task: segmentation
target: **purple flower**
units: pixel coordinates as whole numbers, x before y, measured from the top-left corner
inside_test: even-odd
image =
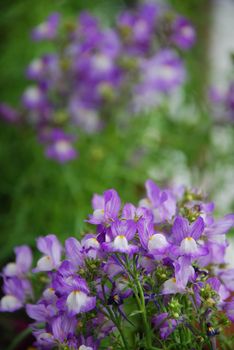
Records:
[[[72,120],[74,124],[79,126],[88,133],[93,133],[101,129],[102,125],[100,118],[98,114],[97,108],[92,107],[87,105],[87,106],[83,103],[76,97],[72,97],[69,103],[69,109]]]
[[[212,287],[212,289],[216,291],[219,296],[219,302],[220,304],[224,301],[229,298],[230,294],[230,292],[228,290],[221,282],[217,277],[210,277],[212,278],[208,278],[206,282],[207,283]]]
[[[37,80],[38,79],[42,76],[44,70],[44,66],[43,61],[41,58],[37,58],[32,61],[28,67],[27,72],[27,74],[28,78]]]
[[[207,238],[206,246],[207,254],[203,256],[199,259],[200,266],[206,266],[211,263],[221,264],[225,262],[225,252],[228,245],[227,240],[225,235],[234,225],[234,214],[229,214],[223,218],[215,221],[209,226],[205,229],[205,233]]]
[[[214,86],[212,87],[210,87],[208,93],[209,100],[215,104],[223,103],[224,101],[225,96],[223,92],[218,88]]]
[[[99,256],[100,244],[98,241],[97,236],[96,236],[92,234],[89,234],[85,235],[81,242],[85,256],[90,259],[97,259]]]
[[[218,87],[214,86],[213,86],[209,89],[208,94],[209,101],[213,103],[212,110],[214,115],[218,120],[231,121],[231,123],[234,119],[234,82],[232,81],[231,81],[226,89],[224,90]]]
[[[163,295],[172,294],[177,294],[177,293],[181,294],[185,293],[185,291],[184,287],[179,286],[175,277],[172,277],[163,283],[162,289],[162,293]]]
[[[56,273],[53,277],[52,287],[55,291],[55,295],[59,295],[59,299],[56,303],[57,308],[64,312],[68,312],[69,314],[74,315],[80,313],[87,312],[94,308],[96,304],[96,297],[89,296],[90,292],[87,284],[85,280],[76,274],[77,269],[70,261],[64,260],[60,266]]]
[[[145,208],[141,207],[138,208],[133,205],[134,204],[128,203],[126,204],[125,204],[122,210],[122,219],[125,220],[131,221],[135,226],[137,231],[140,228],[143,222],[153,222],[153,215],[150,209]]]
[[[77,157],[77,152],[73,147],[71,143],[71,142],[66,139],[59,139],[61,140],[57,140],[52,144],[47,147],[45,153],[47,157],[58,161],[60,163],[65,163]]]
[[[122,274],[123,270],[122,266],[112,257],[109,257],[105,265],[104,266],[104,271],[111,279],[117,275]]]
[[[47,20],[39,25],[35,28],[34,29],[32,33],[32,39],[36,41],[45,40],[52,40],[56,38],[59,24],[60,16],[58,13],[52,13],[47,19]]]
[[[191,224],[189,224],[188,220],[180,216],[177,216],[174,222],[172,229],[172,234],[171,238],[173,243],[177,246],[179,246],[179,249],[177,251],[179,255],[188,256],[194,258],[203,255],[207,253],[203,246],[199,245],[197,242],[201,236],[204,230],[204,220],[200,217],[197,218],[196,221]]]
[[[179,288],[184,289],[186,288],[188,281],[194,278],[195,277],[195,273],[194,269],[191,264],[191,260],[190,258],[186,256],[181,256],[183,257],[179,257],[173,264],[175,269],[175,273],[176,283]]]
[[[180,48],[184,50],[187,50],[191,48],[194,44],[196,40],[196,34],[195,30],[191,24],[186,18],[179,16],[175,19],[175,20],[172,25],[172,29],[173,33],[171,38],[173,43],[174,43]]]
[[[143,61],[141,71],[142,69],[142,86],[144,86],[145,90],[150,90],[165,93],[169,93],[182,84],[185,79],[185,71],[181,60],[174,50],[164,49],[151,58]]]
[[[43,257],[38,260],[37,265],[35,271],[50,271],[54,269],[58,268],[61,262],[61,256],[62,248],[60,243],[55,235],[51,234],[44,237],[42,237],[38,238],[37,243],[37,247],[40,252],[44,254]]]
[[[82,246],[79,241],[75,238],[73,237],[71,237],[67,239],[65,243],[66,256],[69,261],[76,267],[83,265],[84,261],[83,250]]]
[[[11,312],[20,309],[24,304],[27,298],[32,296],[32,290],[31,285],[28,279],[27,280],[27,275],[30,271],[32,262],[32,254],[30,249],[27,245],[15,247],[16,261],[13,263],[8,263],[3,270],[3,290],[5,295],[2,298],[0,302],[0,311],[7,311]]]
[[[227,91],[226,97],[225,100],[225,104],[229,113],[229,118],[232,120],[234,120],[234,82],[231,82]]]
[[[63,343],[69,339],[69,336],[75,334],[75,332],[77,324],[77,319],[74,317],[69,316],[65,314],[61,315],[58,315],[60,316],[54,318],[51,323],[52,333],[54,338],[61,343]]]
[[[148,53],[151,46],[151,42],[153,38],[155,26],[158,14],[158,6],[151,3],[140,5],[139,11],[135,13],[130,11],[126,11],[121,14],[118,19],[118,28],[122,37],[123,42],[125,45],[125,50],[132,55]]]
[[[228,302],[227,301],[224,305],[224,310],[226,313],[226,314],[231,321],[234,322],[234,300],[232,297],[232,300]]]
[[[4,295],[0,301],[0,311],[5,311],[12,312],[17,310],[23,307],[27,297],[29,297],[32,295],[32,291],[30,282],[25,278],[19,278],[14,276],[10,278],[6,277],[4,278],[3,289],[5,295]]]
[[[8,277],[19,276],[17,277],[22,276],[28,273],[30,270],[32,263],[32,254],[31,250],[28,246],[25,245],[17,247],[14,249],[16,256],[16,262],[14,263],[8,263],[5,267],[3,271],[4,275]]]
[[[84,280],[80,279],[79,280],[77,284],[75,280],[75,282],[72,286],[72,290],[67,297],[66,301],[66,305],[69,313],[73,314],[84,313],[82,312],[87,312],[95,308],[96,304],[96,297],[91,297],[87,294],[89,294],[89,290]]]
[[[229,215],[225,215],[224,217],[213,222],[212,225],[208,226],[205,231],[207,236],[211,238],[213,239],[211,240],[219,240],[220,236],[226,234],[234,225],[234,214],[227,214]]]
[[[151,255],[155,258],[160,259],[167,254],[171,246],[169,242],[167,240],[164,234],[163,234],[159,232],[155,232],[154,228],[153,221],[149,220],[151,219],[149,216],[148,220],[141,220],[138,226],[138,231],[141,244],[144,249],[148,251],[150,255]]]
[[[110,223],[115,220],[118,216],[120,210],[121,204],[121,202],[117,192],[115,190],[111,189],[104,192],[103,200],[98,199],[100,200],[96,201],[94,198],[93,204],[95,205],[93,214],[89,218],[88,222],[96,225],[104,223],[106,224]]]
[[[135,245],[129,244],[129,240],[130,242],[134,237],[136,232],[135,230],[135,226],[132,222],[128,221],[124,221],[116,220],[111,226],[111,238],[110,236],[111,241],[103,243],[102,246],[103,250],[109,252],[115,252],[126,253],[130,255],[134,254],[138,251],[138,247]]]
[[[46,322],[51,318],[55,316],[57,310],[51,309],[50,304],[49,306],[44,303],[40,303],[36,304],[27,304],[26,307],[26,311],[29,317],[38,322]]]
[[[157,329],[159,328],[161,338],[164,339],[166,339],[176,328],[179,323],[178,321],[169,318],[169,314],[167,313],[163,313],[156,316],[154,316],[152,321],[155,328]]]
[[[0,118],[1,118],[7,122],[12,123],[17,123],[19,121],[20,117],[19,113],[15,109],[10,106],[6,104],[2,103],[1,105],[0,103]]]
[[[221,269],[219,272],[219,277],[222,282],[227,289],[232,292],[234,292],[234,269],[230,268],[228,269]]]
[[[160,222],[165,220],[169,220],[175,215],[176,211],[176,199],[173,195],[169,190],[165,190],[161,191],[159,187],[151,180],[147,180],[145,185],[146,187],[147,195],[147,199],[144,199],[140,201],[139,206],[151,209],[154,216],[154,221],[155,223]]]
[[[74,340],[76,346],[75,333],[77,323],[77,319],[73,316],[69,315],[65,313],[58,313],[58,309],[51,304],[46,305],[45,301],[41,301],[41,302],[35,305],[31,304],[26,304],[26,309],[28,316],[36,321],[34,324],[34,336],[36,337],[38,346],[45,346],[50,348],[55,346],[57,343],[64,344],[64,343],[74,345]],[[41,328],[42,323],[44,323],[44,329]]]
[[[23,105],[27,108],[31,110],[38,109],[42,108],[45,104],[45,97],[42,91],[39,87],[35,86],[30,86],[32,87],[27,88],[24,93],[22,97]]]
[[[62,130],[58,129],[53,129],[47,136],[47,141],[48,145],[45,151],[46,156],[49,158],[56,160],[60,163],[64,163],[73,159],[77,157],[77,152],[74,148],[72,144],[73,140],[74,142],[74,137],[71,135],[65,134]]]

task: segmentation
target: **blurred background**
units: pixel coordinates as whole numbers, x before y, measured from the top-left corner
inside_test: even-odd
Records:
[[[234,49],[234,2],[230,0],[215,1],[209,0],[171,0],[167,3],[177,12],[189,19],[197,31],[197,41],[192,49],[184,53],[183,58],[188,72],[183,97],[179,96],[143,117],[139,116],[131,121],[131,126],[125,129],[112,122],[99,133],[92,134],[80,133],[78,141],[79,157],[65,164],[59,164],[45,157],[42,149],[32,129],[19,127],[0,120],[0,232],[0,264],[6,263],[12,256],[13,246],[26,243],[34,246],[36,237],[52,232],[57,234],[62,241],[69,235],[80,236],[87,227],[84,220],[91,211],[91,200],[93,193],[100,193],[109,188],[115,188],[123,200],[136,203],[144,191],[144,183],[147,178],[151,178],[161,185],[181,184],[200,188],[207,193],[217,206],[216,213],[220,215],[234,210],[234,136],[233,121],[220,117],[216,118],[216,113],[207,99],[209,87],[214,84],[225,90],[233,77],[232,56]],[[17,107],[22,91],[28,84],[25,74],[26,68],[30,61],[50,49],[50,43],[33,43],[30,38],[32,28],[44,21],[51,12],[60,12],[65,19],[71,19],[84,10],[89,11],[100,19],[102,25],[112,25],[117,14],[127,8],[133,8],[138,2],[133,0],[85,0],[39,0],[2,0],[0,4],[0,29],[1,33],[0,54],[1,75],[0,82],[0,100]],[[6,334],[2,341],[8,341]],[[7,323],[5,318],[1,323]]]
[[[1,236],[0,263],[6,262],[12,254],[12,248],[23,243],[33,245],[37,236],[53,232],[63,239],[69,235],[81,235],[85,228],[84,220],[91,211],[90,201],[93,193],[101,193],[108,188],[116,188],[124,201],[132,201],[136,203],[143,191],[144,181],[150,177],[160,184],[182,184],[202,188],[217,204],[217,213],[221,214],[233,211],[234,197],[234,157],[233,153],[234,135],[232,123],[221,119],[216,120],[207,100],[208,89],[211,84],[216,84],[226,87],[230,79],[232,71],[231,56],[234,38],[232,21],[234,10],[234,1],[189,0],[170,0],[169,3],[175,11],[186,17],[191,21],[197,32],[197,41],[193,48],[183,55],[188,73],[183,99],[177,97],[167,105],[151,112],[146,117],[134,119],[129,129],[124,129],[110,123],[101,133],[91,134],[79,133],[78,146],[80,156],[71,162],[61,165],[45,157],[33,131],[29,128],[22,128],[0,121],[0,162],[1,166],[0,199],[1,214],[0,219]],[[119,11],[136,6],[137,0],[102,0],[96,1],[66,0],[37,1],[27,0],[1,1],[0,7],[1,47],[0,63],[1,68],[0,91],[0,100],[17,107],[22,90],[29,84],[25,76],[26,67],[31,60],[50,49],[50,43],[33,43],[30,38],[32,28],[44,21],[50,13],[56,11],[61,13],[65,19],[73,18],[84,10],[89,11],[100,19],[103,25],[111,25]]]

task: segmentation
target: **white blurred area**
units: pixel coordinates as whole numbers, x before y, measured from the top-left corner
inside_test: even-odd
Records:
[[[217,85],[221,89],[225,89],[230,76],[232,65],[229,54],[234,53],[234,0],[213,0],[211,18],[209,60],[210,62],[210,78],[211,84]],[[223,173],[224,183],[224,188],[223,186],[216,192],[215,201],[219,203],[219,205],[222,209],[229,206],[234,197],[234,164],[228,164],[227,169],[223,168],[217,171],[221,172],[220,177]],[[229,240],[230,244],[226,256],[227,261],[234,267],[234,240],[233,238]],[[215,140],[222,144],[228,143],[229,130],[223,130],[221,134],[215,136]]]
[[[231,68],[230,53],[234,52],[234,0],[212,0],[211,16],[210,39],[209,57],[210,65],[210,71],[211,83],[217,84],[221,87],[225,87]]]

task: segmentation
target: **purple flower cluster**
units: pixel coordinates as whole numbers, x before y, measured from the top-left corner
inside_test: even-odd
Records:
[[[210,88],[209,93],[209,99],[216,108],[214,112],[214,115],[217,119],[227,121],[233,122],[234,120],[234,82],[232,81],[231,81],[228,86],[226,90],[224,91],[216,87],[214,87]]]
[[[25,246],[15,247],[16,262],[7,264],[3,270],[2,276],[3,278],[3,290],[5,295],[2,298],[0,302],[0,311],[7,311],[11,312],[23,307],[27,299],[33,297],[31,284],[28,279],[28,273],[30,272],[32,263],[32,255],[31,251],[29,247],[24,245]]]
[[[1,311],[14,311],[25,305],[27,314],[34,322],[31,327],[36,340],[35,346],[39,349],[52,349],[56,348],[90,350],[102,348],[109,349],[111,345],[119,349],[160,349],[162,343],[169,346],[179,334],[185,337],[187,349],[200,344],[206,345],[215,344],[217,336],[229,319],[234,322],[234,300],[230,297],[234,289],[234,270],[225,266],[225,252],[227,245],[226,233],[234,226],[234,214],[230,214],[221,219],[213,218],[214,204],[205,200],[201,193],[184,189],[160,189],[151,179],[146,182],[147,196],[136,206],[130,203],[122,204],[118,193],[113,189],[105,191],[103,195],[93,195],[93,212],[86,221],[97,228],[95,234],[88,233],[79,241],[73,237],[67,238],[64,248],[54,234],[37,239],[37,247],[41,254],[35,268],[31,269],[31,251],[25,246],[15,248],[16,263],[10,263],[3,270],[4,291],[5,295],[1,300]],[[36,280],[41,287],[41,293],[36,297],[31,288],[30,279]]]
[[[76,21],[69,23],[63,23],[58,13],[51,14],[45,22],[41,24],[33,30],[32,37],[33,41],[50,40],[54,46],[54,51],[33,60],[28,67],[26,72],[27,78],[33,82],[22,94],[22,104],[19,112],[4,104],[0,107],[0,113],[4,119],[10,122],[25,122],[34,127],[39,139],[46,147],[46,156],[62,163],[75,158],[77,154],[74,148],[75,137],[69,135],[77,129],[90,133],[100,130],[112,119],[112,115],[119,115],[119,110],[125,111],[131,114],[154,107],[161,101],[162,97],[171,93],[177,88],[181,86],[185,79],[185,69],[178,51],[189,49],[194,44],[196,37],[194,29],[188,20],[176,14],[168,7],[153,3],[144,3],[134,10],[125,11],[118,16],[113,27],[102,28],[97,18],[86,12],[80,14]],[[40,135],[49,135],[46,139]],[[56,130],[56,137],[52,136]]]

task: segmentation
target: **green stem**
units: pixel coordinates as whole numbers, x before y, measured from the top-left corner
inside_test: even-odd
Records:
[[[136,282],[137,288],[140,295],[141,306],[142,316],[143,321],[145,330],[146,341],[147,349],[151,349],[152,347],[151,333],[150,331],[148,322],[147,317],[145,305],[145,300],[143,290],[140,282],[138,278],[137,277]]]
[[[17,335],[11,343],[9,347],[8,346],[7,350],[12,350],[16,349],[19,344],[29,335],[30,335],[31,331],[31,328],[26,328],[26,329],[21,332],[21,333]]]
[[[135,259],[133,257],[133,263],[132,267],[128,257],[126,257],[126,263],[122,261],[122,260],[118,255],[117,257],[118,259],[124,267],[131,283],[132,288],[139,308],[141,312],[144,326],[144,330],[147,350],[159,350],[161,349],[152,346],[152,344],[151,329],[150,329],[147,317],[145,301],[145,298],[141,283],[140,284],[137,268]]]
[[[124,349],[129,350],[129,347],[127,342],[125,336],[124,332],[122,330],[120,322],[119,322],[115,316],[114,312],[107,306],[106,305],[107,312],[108,310],[109,317],[116,326],[120,334],[124,348]]]
[[[153,349],[152,344],[151,333],[147,317],[146,309],[145,304],[145,299],[143,290],[141,285],[137,271],[135,259],[134,261],[133,268],[134,276],[131,270],[131,266],[127,257],[126,267],[130,274],[133,275],[136,288],[136,290],[134,287],[135,292],[135,296],[139,307],[142,314],[142,318],[144,326],[146,341],[147,350],[151,350]]]
[[[102,309],[103,314],[110,318],[113,323],[114,323],[118,330],[120,334],[124,348],[124,349],[129,350],[129,347],[125,337],[124,331],[123,333],[121,326],[121,321],[118,320],[118,318],[113,311],[107,304],[107,300],[105,292],[104,286],[102,283],[102,290],[106,306],[107,313],[103,310]]]

